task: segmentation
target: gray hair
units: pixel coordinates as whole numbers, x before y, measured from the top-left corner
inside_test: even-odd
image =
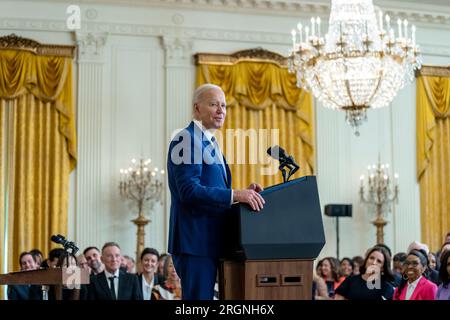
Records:
[[[194,91],[192,105],[193,105],[200,102],[204,93],[210,90],[218,90],[222,92],[223,92],[222,88],[216,85],[208,83],[207,83],[200,86]]]

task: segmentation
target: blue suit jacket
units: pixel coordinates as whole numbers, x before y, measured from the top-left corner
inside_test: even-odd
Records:
[[[214,163],[211,154],[211,144],[203,135],[202,131],[192,121],[188,127],[179,132],[171,142],[169,149],[167,167],[169,186],[171,193],[171,203],[168,250],[173,254],[187,254],[199,256],[218,257],[222,255],[224,251],[225,221],[228,210],[231,206],[231,176],[229,168],[224,158],[226,173],[226,179],[222,164]]]

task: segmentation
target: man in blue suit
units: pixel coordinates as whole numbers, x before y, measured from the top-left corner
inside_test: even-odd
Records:
[[[214,131],[222,127],[226,116],[226,106],[225,95],[220,87],[210,84],[204,84],[195,90],[193,100],[193,120],[188,127],[179,132],[170,143],[167,167],[169,186],[171,193],[171,206],[168,249],[173,256],[174,265],[181,279],[182,294],[184,300],[212,300],[214,295],[214,288],[219,260],[224,251],[224,225],[227,212],[233,202],[241,202],[249,204],[253,210],[259,211],[263,208],[264,200],[259,193],[262,189],[258,184],[252,183],[248,189],[236,190],[231,190],[231,176],[229,168],[221,152],[214,135]]]

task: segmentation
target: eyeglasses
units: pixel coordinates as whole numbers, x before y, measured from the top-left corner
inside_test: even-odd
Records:
[[[406,260],[403,264],[406,266],[412,265],[413,267],[417,267],[420,263],[421,262],[415,261],[408,261]]]

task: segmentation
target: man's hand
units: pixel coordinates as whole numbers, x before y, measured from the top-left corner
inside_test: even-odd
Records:
[[[252,183],[247,189],[253,190],[259,193],[260,192],[264,190],[260,185],[256,183]]]
[[[251,208],[255,211],[260,211],[265,203],[264,199],[262,197],[258,192],[263,190],[262,189],[258,184],[251,184],[248,189],[237,190],[233,190],[233,201],[238,202],[245,203],[249,204]]]

